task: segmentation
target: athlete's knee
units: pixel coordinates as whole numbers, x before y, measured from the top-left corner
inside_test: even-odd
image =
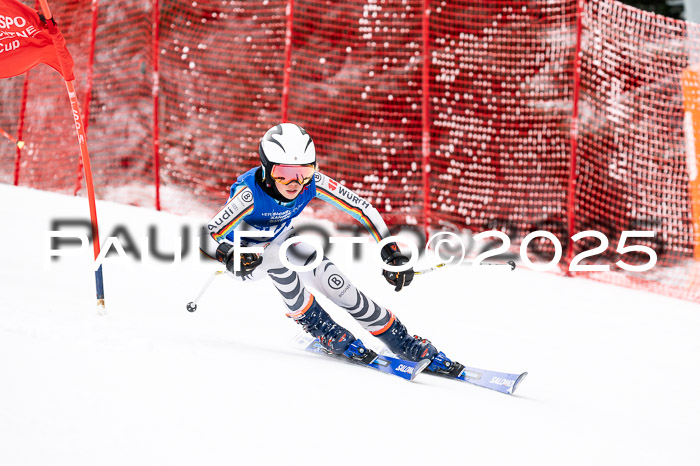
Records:
[[[301,242],[295,243],[286,249],[286,257],[290,264],[296,267],[304,267],[314,262],[317,258],[317,253],[316,249],[308,244]]]

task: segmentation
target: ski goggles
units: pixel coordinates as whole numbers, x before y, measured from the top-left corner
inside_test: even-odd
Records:
[[[310,182],[315,171],[315,165],[274,165],[271,170],[271,178],[276,181],[284,185],[288,185],[294,182],[298,182],[302,186]]]

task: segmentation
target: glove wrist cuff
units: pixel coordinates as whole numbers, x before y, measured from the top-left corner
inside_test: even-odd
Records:
[[[216,260],[225,264],[227,261],[228,257],[232,254],[233,246],[232,244],[224,242],[225,243],[220,243],[216,250],[215,256]]]
[[[383,261],[388,264],[395,260],[397,258],[403,256],[397,245],[394,241],[393,243],[389,243],[383,246],[381,250],[381,256]]]

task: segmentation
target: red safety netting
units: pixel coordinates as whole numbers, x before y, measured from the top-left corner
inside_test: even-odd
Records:
[[[422,60],[421,23],[421,0],[395,1],[376,1],[331,4],[312,0],[297,1],[294,5],[288,120],[300,122],[315,139],[317,151],[320,155],[320,168],[364,197],[381,210],[389,223],[423,222],[423,199],[421,137],[422,125],[421,84]]]
[[[622,232],[636,230],[657,232],[655,238],[633,240],[631,244],[647,245],[656,251],[659,265],[644,273],[632,274],[613,273],[618,269],[614,265],[609,273],[593,274],[593,278],[639,286],[700,301],[700,269],[692,261],[694,245],[699,243],[698,225],[693,226],[684,130],[684,106],[680,73],[691,64],[690,55],[700,52],[697,26],[651,14],[614,2],[591,2],[585,4],[579,121],[578,150],[576,156],[575,231],[594,229],[605,233],[611,244],[598,258],[601,263],[613,264],[622,258],[616,250]],[[641,264],[649,260],[645,253],[626,253],[624,262]],[[576,242],[575,253],[597,246],[598,240]]]
[[[313,0],[266,0],[258,2],[119,0],[112,2],[73,0],[51,4],[75,60],[76,87],[85,114],[97,197],[103,199],[207,216],[226,200],[228,187],[236,175],[257,164],[257,143],[266,129],[284,119],[304,125],[316,142],[321,169],[370,200],[392,225],[407,224],[435,230],[444,227],[481,231],[493,228],[506,232],[516,247],[529,232],[546,229],[563,244],[562,271],[575,255],[598,246],[598,239],[570,240],[575,232],[597,229],[609,238],[608,248],[582,263],[615,264],[622,257],[616,250],[623,230],[656,231],[656,238],[633,241],[654,248],[659,264],[647,273],[624,272],[614,265],[606,272],[581,272],[591,278],[652,290],[700,302],[700,273],[693,257],[700,227],[694,224],[690,185],[681,72],[700,61],[700,32],[696,26],[640,11],[611,0],[556,0],[469,2],[462,0],[375,0],[336,2]],[[83,192],[78,154],[67,97],[59,75],[43,65],[22,76],[0,81],[0,127],[28,144],[19,154],[11,142],[0,143],[0,181],[73,194]],[[550,240],[537,239],[528,247],[531,257],[545,262],[554,255]],[[626,253],[625,262],[642,265],[649,257],[643,253]],[[319,215],[333,215],[324,205],[316,205]]]
[[[567,226],[567,189],[571,165],[570,128],[572,120],[573,85],[573,65],[576,48],[576,1],[560,2],[523,2],[501,1],[466,7],[464,3],[438,7],[431,15],[431,73],[430,96],[431,113],[430,202],[429,210],[432,221],[447,222],[479,232],[494,228],[505,232],[515,244],[532,230],[552,231],[566,246]]]

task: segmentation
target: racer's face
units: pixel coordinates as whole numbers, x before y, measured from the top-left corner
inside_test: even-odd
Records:
[[[275,181],[275,185],[279,193],[281,193],[283,197],[291,201],[295,199],[299,195],[303,188],[302,185],[295,181],[288,184],[283,184],[276,180]]]
[[[315,171],[315,164],[299,165],[277,164],[272,167],[270,174],[275,183],[277,189],[286,199],[291,200],[295,199],[299,194],[305,185],[311,182],[313,176]]]

